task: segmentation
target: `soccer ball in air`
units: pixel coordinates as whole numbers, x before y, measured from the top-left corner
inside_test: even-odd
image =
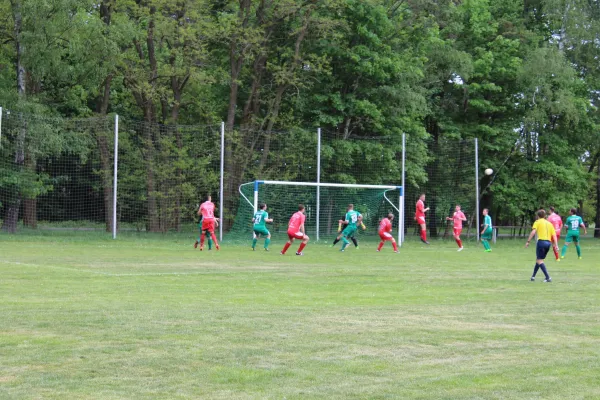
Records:
[[[490,168],[486,168],[488,169],[484,169],[486,170],[484,171],[486,175],[492,175],[493,173],[493,169]]]

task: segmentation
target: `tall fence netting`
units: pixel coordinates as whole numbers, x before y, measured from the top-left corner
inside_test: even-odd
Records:
[[[65,119],[39,116],[3,110],[0,146],[0,215],[3,231],[14,232],[21,228],[42,229],[111,229],[111,221],[108,217],[112,212],[114,118]]]
[[[430,139],[425,142],[427,150],[426,155],[427,159],[424,169],[425,175],[421,183],[407,182],[405,193],[406,237],[418,237],[420,229],[414,218],[417,199],[422,194],[426,195],[425,206],[431,208],[426,214],[428,236],[434,238],[451,239],[453,234],[453,227],[452,222],[445,219],[453,215],[456,205],[460,205],[467,219],[463,226],[463,238],[477,238],[476,182],[475,166],[475,140],[437,139]]]
[[[208,126],[167,125],[120,118],[119,122],[117,214],[118,232],[182,232],[191,234],[196,231],[198,205],[210,194],[218,209],[223,208],[222,223],[232,238],[251,236],[252,207],[239,190],[253,203],[254,185],[242,185],[256,180],[299,182],[316,182],[319,150],[317,129],[298,129],[282,132],[236,128],[225,131],[223,205],[220,198],[221,129],[220,125]],[[0,220],[5,231],[24,229],[66,230],[71,229],[112,231],[115,117],[111,116],[82,119],[68,119],[13,112],[3,109],[0,145]],[[476,237],[475,152],[474,141],[447,139],[425,140],[407,135],[405,203],[405,235],[410,238],[418,232],[413,218],[415,202],[421,192],[427,195],[429,234],[434,237],[451,237],[452,228],[446,217],[451,216],[456,204],[460,204],[468,219],[464,231],[466,236]],[[321,162],[320,179],[321,183],[332,183],[400,186],[402,181],[402,137],[357,137],[324,130],[321,134],[320,158]],[[365,217],[366,230],[359,235],[375,234],[378,221],[389,212],[395,214],[394,231],[399,224],[398,192],[388,193],[389,203],[381,190],[321,187],[320,191],[319,238],[326,240],[337,233],[337,223],[351,202]],[[281,233],[300,202],[307,206],[307,230],[316,234],[317,192],[315,187],[264,185],[259,191],[259,202],[266,202],[276,221],[272,228]]]

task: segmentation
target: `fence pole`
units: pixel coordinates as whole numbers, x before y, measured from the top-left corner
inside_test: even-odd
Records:
[[[475,187],[476,193],[476,222],[477,242],[480,238],[480,213],[479,206],[480,208],[479,199],[479,169],[478,146],[478,140],[479,139],[475,138],[475,183],[476,189]]]
[[[223,229],[224,207],[224,167],[225,145],[225,123],[221,121],[221,148],[220,171],[220,191],[219,200],[220,204],[219,211],[219,217],[221,218],[221,222],[219,225],[219,241],[223,241]]]
[[[113,213],[112,217],[113,221],[112,226],[113,239],[116,239],[117,233],[117,196],[118,174],[118,158],[119,120],[119,116],[115,114],[114,142],[114,166],[113,189]]]
[[[401,200],[401,211],[399,214],[399,225],[401,225],[401,230],[399,242],[400,247],[404,241],[405,237],[405,232],[404,234],[405,226],[405,197],[406,193],[405,180],[405,171],[406,149],[406,136],[404,132],[402,135],[402,179],[401,183],[402,187]]]
[[[4,108],[0,107],[0,149],[2,146],[2,141],[1,143],[2,133],[2,119],[3,109]]]
[[[320,174],[321,176],[321,128],[318,128],[317,131],[318,136],[317,151],[317,183],[320,183],[321,179]],[[316,240],[319,241],[320,221],[320,186],[317,186],[316,199]]]

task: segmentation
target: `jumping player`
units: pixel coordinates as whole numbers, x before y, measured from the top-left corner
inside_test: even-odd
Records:
[[[491,252],[492,250],[488,240],[492,240],[493,230],[492,221],[489,211],[486,207],[482,212],[484,216],[483,228],[481,232],[481,241],[485,249],[485,252]]]
[[[199,216],[202,215],[202,230],[200,238],[200,251],[203,250],[206,231],[207,231],[215,244],[216,250],[219,250],[220,248],[214,232],[217,221],[218,223],[218,218],[215,218],[214,214],[215,206],[211,200],[211,196],[208,196],[207,201],[201,204],[198,214]]]
[[[294,213],[289,222],[288,229],[287,233],[289,238],[281,252],[283,256],[296,238],[302,240],[302,241],[296,254],[298,256],[302,256],[304,252],[302,252],[309,240],[309,237],[305,233],[305,229],[304,224],[306,217],[304,213],[305,209],[304,205],[299,204],[298,208],[298,212]]]
[[[415,219],[420,227],[420,240],[425,244],[429,245],[429,242],[427,240],[427,236],[425,216],[425,212],[429,211],[429,207],[425,208],[424,204],[425,198],[425,194],[421,194],[418,201],[416,202],[416,206]]]
[[[453,217],[447,217],[446,220],[453,221],[453,235],[458,246],[458,252],[462,251],[464,248],[461,241],[460,237],[462,230],[462,223],[467,221],[466,217],[462,211],[460,205],[456,205],[455,210]]]
[[[565,244],[562,249],[561,254],[561,258],[564,258],[569,245],[571,242],[575,242],[578,258],[581,259],[581,249],[579,244],[580,240],[580,234],[579,227],[583,227],[584,231],[584,234],[587,234],[587,229],[584,223],[582,218],[576,214],[577,210],[576,208],[571,208],[570,215],[567,219],[565,225],[567,231],[567,235],[565,240]]]
[[[394,218],[394,213],[389,213],[387,217],[382,220],[379,225],[379,234],[381,241],[377,249],[378,253],[381,250],[385,243],[385,241],[391,241],[393,248],[395,253],[398,253],[398,248],[395,240],[391,234],[392,228],[392,222]]]
[[[266,212],[267,206],[264,202],[259,205],[259,210],[255,213],[252,220],[253,224],[253,230],[254,236],[252,244],[252,249],[254,252],[257,242],[257,241],[260,236],[265,237],[265,242],[264,246],[265,252],[269,250],[268,248],[270,243],[271,235],[267,229],[265,223],[272,223],[274,219],[270,219],[268,213]]]
[[[339,223],[346,226],[343,230],[333,242],[333,246],[341,240],[344,242],[340,251],[345,251],[345,249],[350,242],[349,242],[348,238],[353,237],[357,230],[357,224],[362,224],[362,215],[358,212],[354,210],[354,205],[349,203],[346,215],[344,220],[339,220]]]
[[[555,256],[556,261],[560,261],[559,254],[558,242],[560,238],[560,233],[563,226],[562,218],[556,213],[554,207],[550,207],[549,209],[551,213],[548,215],[547,220],[549,222],[553,225],[556,233],[556,242],[553,247],[553,251]]]
[[[531,240],[537,233],[538,237],[536,248],[536,264],[535,264],[532,276],[529,280],[534,281],[538,270],[541,269],[545,276],[544,282],[552,282],[552,280],[548,273],[547,269],[544,263],[544,260],[553,242],[556,243],[556,233],[552,224],[545,219],[546,214],[544,210],[539,210],[537,213],[538,218],[532,227],[532,230],[525,245],[526,249],[529,245]]]

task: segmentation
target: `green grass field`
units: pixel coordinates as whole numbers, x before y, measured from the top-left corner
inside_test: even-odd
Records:
[[[600,391],[600,241],[583,241],[583,259],[578,261],[573,246],[563,262],[547,261],[554,283],[529,282],[535,250],[523,248],[523,241],[504,240],[488,255],[475,242],[467,242],[465,251],[457,254],[454,242],[434,242],[429,248],[409,241],[398,255],[387,244],[383,253],[376,253],[372,242],[342,253],[322,245],[308,245],[304,257],[293,256],[296,244],[284,258],[278,254],[283,242],[274,240],[271,253],[249,251],[249,247],[224,243],[221,252],[193,251],[191,236],[125,236],[115,242],[98,233],[69,234],[55,233],[46,235],[0,236],[0,398],[5,399],[436,399],[599,399]]]

